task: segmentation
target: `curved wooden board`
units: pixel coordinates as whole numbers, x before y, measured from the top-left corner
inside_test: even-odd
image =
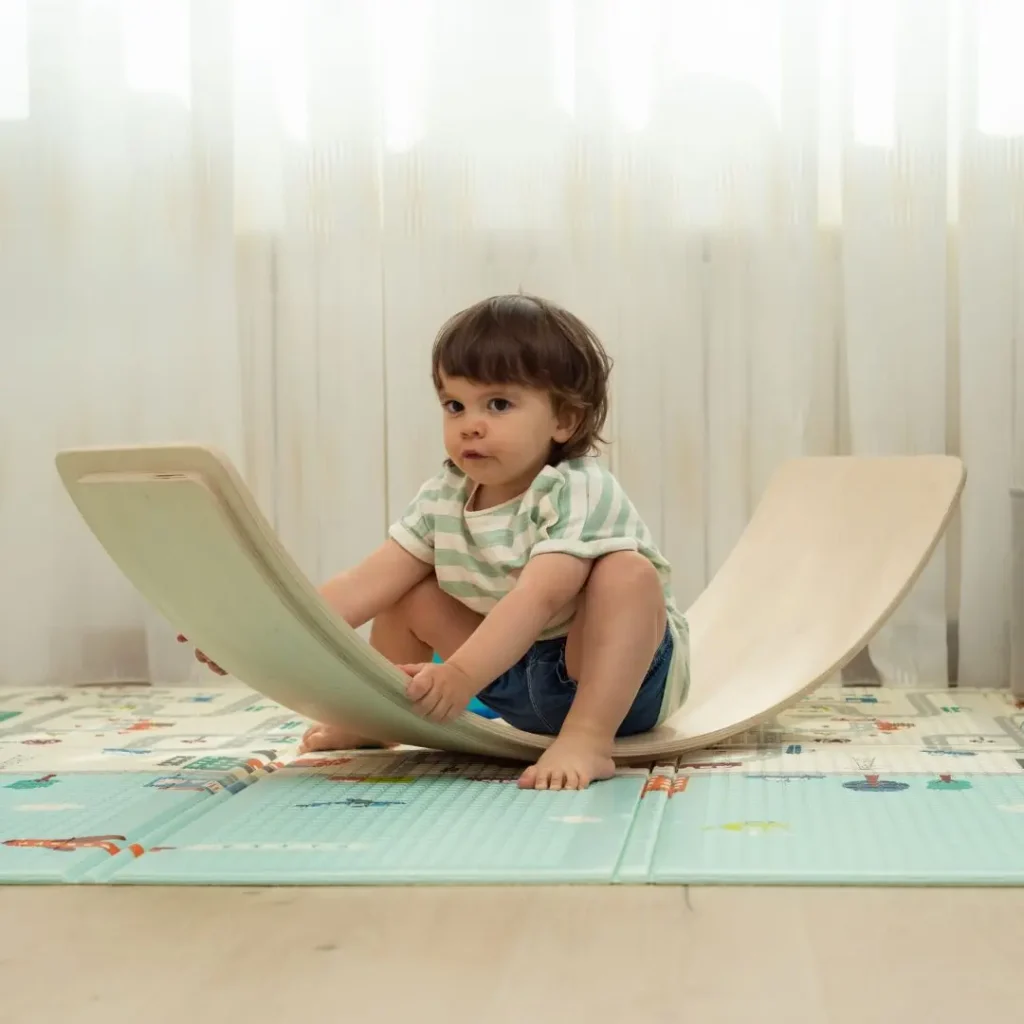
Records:
[[[139,592],[179,630],[237,678],[302,715],[326,722],[341,721],[369,734],[411,744],[515,759],[532,759],[551,741],[468,713],[445,727],[423,721],[407,705],[402,675],[334,614],[282,547],[228,459],[202,445],[65,450],[56,457],[61,479],[90,529]],[[951,517],[965,480],[962,462],[947,456],[880,458],[830,457],[793,460],[778,471],[733,553],[689,612],[693,680],[688,702],[658,730],[617,742],[616,757],[624,762],[676,754],[717,741],[762,722],[815,687],[848,662],[885,621],[922,570]]]
[[[951,520],[967,477],[962,461],[950,456],[912,456],[904,457],[828,457],[796,459],[782,465],[771,480],[751,520],[728,559],[687,613],[691,634],[691,690],[686,704],[658,731],[619,742],[620,756],[662,756],[704,747],[765,722],[841,670],[881,628],[921,574]]]

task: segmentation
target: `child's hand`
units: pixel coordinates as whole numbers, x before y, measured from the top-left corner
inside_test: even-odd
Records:
[[[413,703],[413,710],[422,716],[439,723],[452,721],[464,711],[479,688],[465,673],[450,664],[427,663],[397,666],[411,677],[407,687],[407,694]]]
[[[222,676],[228,676],[227,672],[209,658],[202,652],[197,649],[194,654],[197,660],[206,665],[215,673]],[[180,643],[187,643],[188,639],[184,635],[178,634],[176,639]]]

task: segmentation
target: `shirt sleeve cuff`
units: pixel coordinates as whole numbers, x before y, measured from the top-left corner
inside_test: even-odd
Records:
[[[593,540],[583,540],[576,538],[551,539],[540,542],[533,546],[530,553],[531,559],[539,555],[553,553],[561,553],[588,560],[592,560],[615,552],[640,550],[636,539],[627,537],[613,537]]]
[[[405,550],[414,557],[430,565],[434,565],[434,549],[410,531],[402,523],[394,523],[389,530],[389,536]]]

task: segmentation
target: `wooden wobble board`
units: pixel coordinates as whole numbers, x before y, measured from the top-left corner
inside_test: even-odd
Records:
[[[229,460],[209,447],[185,445],[71,450],[57,454],[59,476],[90,529],[134,586],[171,624],[239,680],[302,715],[324,722],[343,722],[364,733],[414,745],[532,761],[552,741],[469,713],[442,727],[414,714],[404,694],[404,677],[331,610],[283,548]],[[841,669],[888,618],[923,569],[953,514],[966,479],[962,462],[950,456],[799,458],[783,464],[770,482],[753,517],[724,565],[687,613],[691,642],[691,687],[687,701],[661,728],[616,742],[616,758],[623,763],[670,756],[714,743],[765,721]]]

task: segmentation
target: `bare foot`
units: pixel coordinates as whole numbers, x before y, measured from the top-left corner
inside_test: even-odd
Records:
[[[520,789],[553,790],[585,790],[591,782],[609,778],[615,774],[615,764],[603,745],[597,745],[591,740],[558,737],[536,763],[523,773],[518,784]]]
[[[318,751],[349,750],[367,748],[388,748],[396,745],[365,738],[344,727],[315,723],[304,733],[298,753],[306,753]]]

